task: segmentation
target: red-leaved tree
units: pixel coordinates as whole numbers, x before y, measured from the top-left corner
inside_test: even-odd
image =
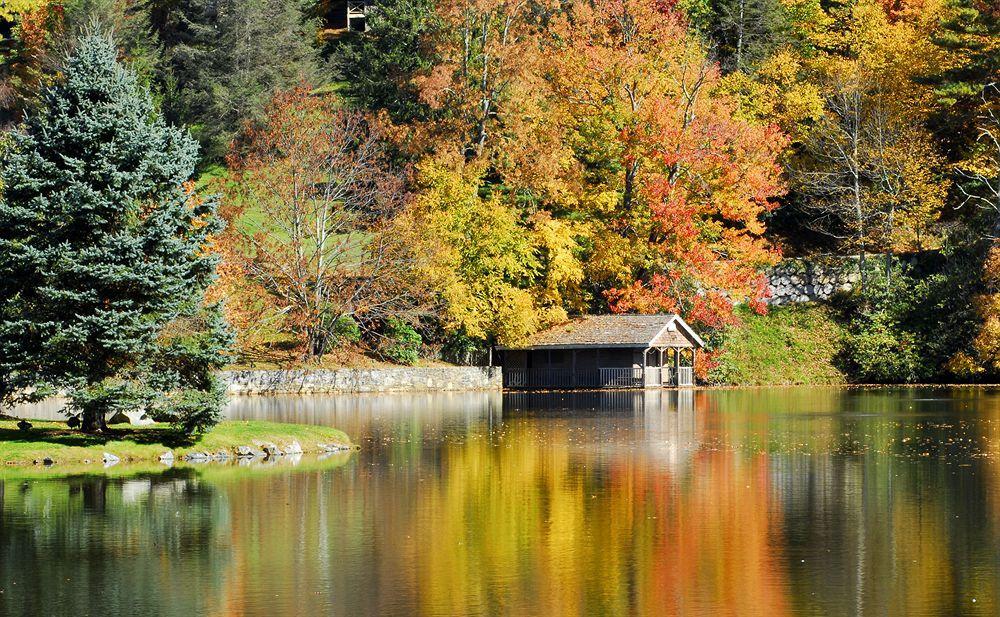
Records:
[[[628,224],[608,225],[636,238],[644,260],[633,264],[630,284],[611,289],[606,295],[612,310],[620,312],[677,312],[705,326],[716,327],[733,322],[733,303],[747,302],[761,311],[767,290],[762,270],[778,258],[764,238],[763,215],[774,207],[773,199],[784,192],[778,158],[787,141],[777,127],[754,125],[737,117],[735,100],[717,91],[719,69],[708,58],[702,43],[690,34],[682,17],[666,4],[655,0],[597,0],[575,4],[571,15],[556,26],[555,85],[566,103],[568,117],[593,140],[598,127],[597,143],[616,158],[604,167],[621,171],[612,183],[621,196],[615,215]]]

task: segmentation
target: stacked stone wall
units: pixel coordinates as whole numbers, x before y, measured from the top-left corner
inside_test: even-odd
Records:
[[[767,302],[772,305],[781,305],[826,300],[837,294],[850,292],[860,279],[857,257],[819,257],[807,259],[789,259],[781,262],[771,269],[768,275],[771,296]]]
[[[500,367],[435,367],[428,368],[341,369],[321,370],[256,370],[228,371],[221,374],[231,394],[284,394],[447,391],[499,390],[503,387]]]

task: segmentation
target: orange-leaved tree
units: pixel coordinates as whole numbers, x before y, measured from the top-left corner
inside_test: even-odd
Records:
[[[223,272],[239,282],[237,297],[253,301],[229,312],[259,323],[265,314],[282,321],[296,336],[306,359],[318,358],[329,350],[346,318],[374,322],[409,308],[411,300],[406,252],[395,234],[386,231],[406,200],[403,179],[390,168],[377,122],[367,115],[336,109],[332,101],[301,88],[276,94],[261,124],[247,126],[228,159],[234,175],[225,186],[228,228],[220,242],[226,261]]]
[[[412,132],[418,137],[410,137],[425,150],[447,155],[446,151],[463,153],[467,161],[477,160],[490,166],[492,175],[506,185],[545,196],[562,193],[566,189],[558,176],[569,154],[552,116],[554,111],[548,97],[550,91],[545,78],[549,67],[543,47],[548,25],[559,4],[554,0],[443,0],[434,7],[440,26],[425,41],[436,61],[433,68],[415,80],[422,100],[432,111],[433,120]]]
[[[657,0],[598,0],[573,5],[573,11],[554,25],[553,81],[572,131],[594,215],[611,238],[604,241],[618,256],[613,259],[596,258],[595,263],[617,263],[620,272],[610,274],[615,285],[606,294],[611,310],[622,312],[679,312],[704,326],[715,327],[734,322],[732,304],[746,301],[762,311],[766,286],[761,270],[778,258],[763,236],[765,227],[761,217],[774,207],[773,199],[784,192],[778,158],[787,140],[777,127],[752,124],[738,117],[735,100],[720,91],[718,67],[709,60],[703,43],[689,32],[681,15]]]

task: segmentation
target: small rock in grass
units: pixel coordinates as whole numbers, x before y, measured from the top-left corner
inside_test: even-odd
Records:
[[[42,462],[44,466],[52,466],[54,463],[53,459],[49,458],[50,457],[45,457]]]
[[[218,451],[214,456],[215,459],[221,461],[227,461],[230,457],[229,453],[224,449]]]
[[[337,452],[350,449],[348,447],[343,445],[337,444],[325,444],[321,443],[316,445],[325,452]]]
[[[31,429],[33,425],[29,422],[25,420],[19,420],[16,425],[19,430],[23,431],[27,431]]]
[[[292,441],[285,449],[285,454],[291,455],[304,453],[301,446],[297,441]]]
[[[120,458],[110,453],[104,452],[102,455],[102,460],[105,467],[109,467],[119,463],[120,462]]]
[[[236,449],[236,454],[238,458],[256,458],[263,457],[266,455],[263,451],[247,446],[238,446]]]
[[[161,461],[165,461],[170,460],[171,462],[174,458],[174,455],[172,451],[167,451],[165,452],[159,456],[159,460]]]
[[[211,455],[205,452],[191,452],[183,455],[183,460],[187,462],[198,463],[202,463],[211,460]]]
[[[267,443],[262,446],[264,452],[268,458],[272,458],[282,456],[284,453],[278,446],[272,443]]]

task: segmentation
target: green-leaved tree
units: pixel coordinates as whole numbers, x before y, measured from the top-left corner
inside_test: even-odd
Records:
[[[198,432],[217,421],[225,393],[212,371],[222,364],[230,335],[217,307],[205,305],[204,292],[214,276],[215,260],[205,249],[210,236],[220,229],[215,200],[199,198],[189,181],[197,160],[197,144],[188,134],[165,123],[135,73],[117,62],[115,46],[110,37],[97,32],[85,34],[64,69],[64,79],[44,93],[41,108],[16,131],[0,162],[0,303],[0,373],[16,376],[15,386],[46,384],[64,391],[69,399],[68,414],[79,415],[84,431],[106,431],[108,417],[119,411],[144,410],[152,417],[171,421],[186,432]]]

